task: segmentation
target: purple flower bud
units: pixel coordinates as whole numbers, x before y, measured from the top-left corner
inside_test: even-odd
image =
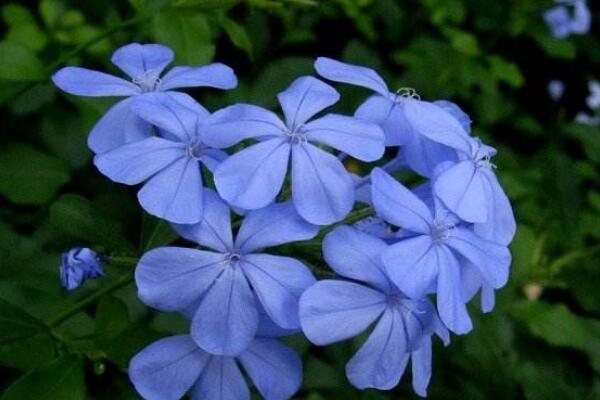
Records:
[[[86,279],[94,279],[105,275],[102,266],[104,262],[100,256],[94,251],[88,248],[76,247],[67,252],[62,254],[60,273],[61,285],[68,290],[74,290],[81,286]]]

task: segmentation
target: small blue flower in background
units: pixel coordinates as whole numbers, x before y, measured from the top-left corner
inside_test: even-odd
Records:
[[[586,0],[557,0],[558,5],[543,12],[543,18],[550,29],[552,34],[556,38],[565,38],[573,34],[584,34],[590,31],[591,23],[591,13],[585,1]]]
[[[230,89],[237,86],[237,79],[232,69],[223,64],[215,63],[200,67],[182,66],[174,67],[161,78],[161,73],[173,61],[173,51],[164,45],[131,43],[116,50],[110,60],[131,78],[131,81],[101,72],[78,67],[65,67],[56,72],[52,78],[55,84],[64,91],[73,95],[97,97],[114,96],[128,98],[115,104],[96,124],[92,130],[88,139],[88,146],[96,153],[102,153],[131,142],[144,139],[151,135],[151,126],[129,111],[132,100],[151,92],[168,91],[179,88],[192,87],[210,87],[222,89]]]
[[[367,340],[346,366],[346,374],[350,382],[359,389],[372,388],[387,390],[397,386],[410,359],[412,364],[413,388],[417,394],[424,397],[431,375],[431,337],[435,332],[447,343],[449,339],[448,332],[439,321],[434,309],[427,299],[412,300],[399,291],[389,279],[379,258],[388,246],[383,240],[343,225],[327,235],[323,242],[323,254],[328,265],[339,275],[353,281],[337,280],[322,280],[306,290],[300,301],[300,319],[303,331],[309,340],[318,345],[327,345],[357,336],[375,323],[374,328]]]
[[[554,101],[559,101],[563,96],[565,90],[565,86],[563,82],[560,80],[554,79],[549,82],[548,85],[547,89],[550,96]]]
[[[352,180],[341,161],[331,154],[316,146],[313,142],[335,148],[362,161],[375,161],[384,154],[383,132],[377,125],[346,116],[331,114],[309,121],[314,115],[337,102],[340,96],[335,89],[314,77],[300,77],[278,96],[285,118],[285,123],[275,113],[259,107],[247,104],[237,104],[215,112],[207,123],[206,141],[214,147],[221,148],[229,147],[245,139],[256,138],[259,142],[240,151],[230,157],[218,167],[214,174],[215,184],[220,195],[233,206],[245,209],[259,209],[271,203],[280,191],[288,170],[288,164],[291,157],[291,179],[293,203],[300,215],[313,224],[326,225],[341,220],[351,211],[355,200]]]
[[[588,84],[589,91],[590,93],[586,99],[586,104],[592,111],[600,107],[600,82],[596,80],[591,80]]]
[[[457,160],[456,150],[468,152],[469,144],[470,119],[458,106],[446,101],[435,103],[420,100],[413,89],[401,89],[396,93],[390,92],[382,78],[372,69],[345,63],[330,58],[318,57],[315,63],[315,68],[320,75],[329,80],[352,84],[373,90],[377,93],[369,98],[354,112],[357,118],[373,122],[381,126],[385,133],[387,146],[401,146],[403,159],[410,168],[423,176],[430,177],[439,162]]]
[[[467,312],[465,295],[462,288],[461,273],[462,266],[466,263],[475,267],[487,284],[494,288],[500,288],[507,283],[511,256],[507,247],[478,236],[471,227],[456,217],[434,198],[434,209],[429,208],[426,203],[381,169],[374,169],[372,173],[372,198],[377,214],[392,225],[402,228],[402,238],[382,252],[382,261],[391,280],[410,298],[419,299],[430,293],[437,293],[437,307],[441,319],[450,330],[459,334],[468,333],[472,328],[472,322]],[[454,183],[460,190],[464,190],[464,185],[460,179]],[[473,203],[472,207],[485,207],[485,198],[479,203]]]
[[[61,285],[68,290],[74,290],[78,288],[83,284],[85,280],[98,278],[104,276],[103,266],[104,262],[100,256],[94,251],[88,248],[76,247],[63,254],[61,258],[60,275]]]
[[[191,400],[250,400],[250,391],[239,368],[240,364],[247,375],[264,399],[269,400],[285,400],[291,398],[298,390],[302,381],[302,361],[294,351],[274,338],[286,334],[281,332],[274,332],[270,325],[274,324],[262,317],[256,336],[242,351],[232,356],[213,355],[200,348],[191,336],[183,335],[168,337],[151,344],[136,355],[130,362],[129,371],[130,378],[136,389],[147,400],[161,399],[178,400],[190,391]]]
[[[225,152],[208,147],[204,141],[202,124],[211,114],[187,94],[173,92],[153,93],[133,99],[130,106],[131,111],[147,122],[158,128],[158,135],[145,138],[116,148],[95,157],[94,162],[100,171],[114,181],[130,185],[146,182],[138,194],[139,202],[148,213],[172,222],[190,224],[199,222],[202,217],[203,189],[201,166],[206,166],[210,171],[214,171],[218,164],[228,156]]]
[[[306,266],[293,258],[263,254],[261,249],[295,241],[310,239],[317,234],[319,228],[308,223],[299,216],[290,202],[273,204],[265,208],[249,212],[242,223],[234,241],[232,233],[229,208],[214,191],[206,190],[204,197],[204,213],[201,223],[194,225],[175,225],[174,227],[181,236],[214,251],[175,247],[165,247],[148,251],[140,260],[135,273],[139,298],[150,306],[165,311],[178,311],[193,317],[191,335],[201,348],[213,354],[224,355],[234,355],[245,349],[255,336],[259,320],[259,308],[263,306],[267,315],[278,325],[286,329],[295,329],[299,327],[297,312],[298,299],[303,291],[315,282],[315,278]]]

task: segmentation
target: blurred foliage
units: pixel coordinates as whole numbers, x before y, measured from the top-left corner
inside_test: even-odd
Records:
[[[137,300],[131,278],[132,265],[143,250],[176,240],[167,224],[140,213],[133,190],[111,183],[94,170],[86,143],[88,130],[114,100],[79,98],[58,93],[48,78],[62,65],[83,65],[116,73],[109,61],[112,50],[129,41],[161,42],[175,49],[177,63],[200,64],[218,60],[233,66],[242,81],[237,89],[225,93],[204,89],[191,92],[211,110],[240,101],[275,107],[275,95],[301,73],[311,74],[313,57],[326,55],[377,68],[393,87],[414,87],[424,99],[445,98],[459,103],[473,118],[475,133],[499,149],[498,174],[513,203],[520,229],[512,246],[514,260],[510,285],[500,292],[495,312],[483,315],[473,308],[476,329],[465,337],[455,337],[449,348],[436,347],[430,399],[600,399],[600,128],[573,123],[575,113],[586,110],[587,81],[600,78],[598,2],[590,2],[595,16],[590,34],[559,40],[551,37],[540,13],[554,3],[550,0],[327,0],[129,0],[44,0],[37,2],[3,2],[0,7],[3,30],[0,42],[0,368],[1,399],[138,399],[127,379],[126,368],[130,356],[156,338],[188,329],[178,316],[151,312]],[[357,343],[344,343],[317,350],[300,337],[291,337],[289,342],[304,355],[306,384],[296,398],[309,400],[413,398],[408,374],[393,392],[357,391],[345,382],[344,367]],[[88,245],[113,256],[104,279],[91,282],[72,294],[59,288],[59,253],[75,245]],[[349,113],[369,93],[363,89],[339,86],[344,95],[339,111]],[[549,98],[545,87],[552,78],[565,81],[566,93],[558,103]]]

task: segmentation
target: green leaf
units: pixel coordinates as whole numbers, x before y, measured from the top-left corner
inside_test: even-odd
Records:
[[[127,306],[120,300],[112,296],[106,296],[101,299],[98,305],[95,318],[96,324],[95,335],[98,343],[105,343],[113,340],[126,331],[130,324],[129,312]]]
[[[152,27],[154,36],[157,41],[169,46],[174,50],[176,62],[182,64],[204,64],[209,63],[213,59],[215,51],[215,46],[212,42],[210,26],[207,18],[203,14],[190,12],[183,12],[180,10],[168,9],[156,14],[152,21]]]
[[[10,386],[4,393],[0,400],[23,400],[27,399],[44,400],[84,400],[86,397],[82,362],[77,358],[69,356],[65,356],[42,368],[34,370],[24,375]]]
[[[510,85],[514,87],[521,87],[524,83],[524,78],[519,69],[517,65],[501,58],[502,57],[493,56],[489,58],[492,75],[499,80],[505,82]]]
[[[123,227],[119,221],[112,219],[105,215],[96,208],[93,203],[83,197],[72,194],[67,194],[60,197],[50,208],[50,223],[58,229],[76,238],[85,240],[90,243],[102,245],[112,251],[116,250],[130,252],[134,252],[134,248],[124,232]]]
[[[24,144],[12,144],[0,150],[0,193],[16,204],[42,204],[53,198],[62,185],[69,181],[70,177],[69,172],[65,165],[57,158],[50,156]]]
[[[33,81],[44,80],[47,78],[43,65],[32,50],[16,42],[4,40],[0,42],[0,79],[16,81]]]
[[[230,40],[235,46],[246,52],[250,59],[253,59],[253,47],[247,32],[244,27],[237,23],[233,20],[228,18],[224,18],[222,22],[222,26]]]
[[[0,299],[0,363],[6,365],[25,370],[33,368],[42,365],[52,359],[55,353],[53,341],[46,326],[39,320],[20,308]],[[35,352],[30,351],[35,348]]]
[[[142,231],[140,243],[141,248],[145,251],[153,248],[170,244],[178,238],[177,233],[172,229],[170,224],[166,221],[152,216],[146,213],[144,213],[142,225]]]

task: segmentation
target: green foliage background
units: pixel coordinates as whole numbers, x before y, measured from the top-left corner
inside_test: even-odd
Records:
[[[474,307],[475,330],[465,337],[453,337],[451,347],[435,346],[433,378],[429,390],[431,399],[600,399],[600,128],[573,123],[574,114],[584,109],[588,80],[600,77],[599,2],[590,1],[595,17],[590,34],[559,40],[551,37],[540,13],[554,3],[550,0],[244,0],[129,0],[44,0],[40,2],[2,2],[0,52],[0,392],[0,400],[54,399],[138,399],[127,379],[126,368],[130,356],[155,339],[188,328],[178,316],[151,312],[137,300],[130,275],[137,257],[146,249],[176,240],[167,225],[140,212],[133,189],[111,183],[93,168],[86,140],[89,129],[114,100],[77,98],[59,93],[48,80],[53,71],[62,65],[79,65],[116,72],[108,60],[114,48],[131,41],[165,43],[175,50],[177,63],[200,64],[218,60],[233,66],[241,80],[240,87],[231,91],[193,90],[193,94],[211,110],[240,100],[275,108],[275,95],[300,74],[311,74],[313,57],[325,55],[378,68],[392,87],[414,87],[424,99],[446,98],[457,102],[473,117],[475,133],[499,149],[497,172],[515,207],[519,228],[512,248],[514,259],[510,284],[500,292],[494,313],[483,315]],[[346,384],[343,367],[357,345],[349,342],[322,349],[311,348],[300,336],[289,340],[304,355],[305,384],[296,398],[310,400],[341,399],[413,399],[409,372],[393,392],[359,391]],[[75,245],[88,245],[113,255],[106,278],[90,282],[74,293],[65,293],[58,284],[59,253]],[[349,114],[368,91],[339,86],[344,95],[340,110]],[[548,97],[546,83],[556,78],[566,81],[566,96],[557,104]]]

